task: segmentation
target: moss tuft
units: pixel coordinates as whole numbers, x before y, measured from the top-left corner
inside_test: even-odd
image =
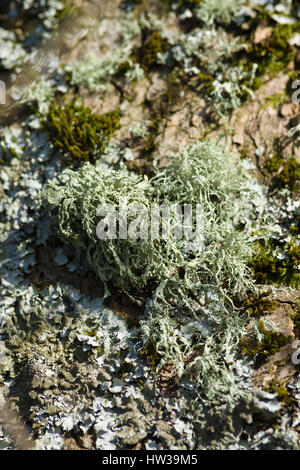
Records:
[[[262,241],[255,244],[255,250],[257,253],[250,264],[258,283],[263,284],[276,284],[290,286],[296,288],[300,287],[300,277],[298,271],[298,267],[300,256],[300,246],[296,244],[293,240],[283,243],[279,246],[278,242],[269,239],[266,243]],[[285,256],[276,257],[276,251],[279,247]]]
[[[119,112],[115,111],[101,115],[92,112],[90,108],[72,103],[61,106],[54,102],[50,106],[47,117],[43,122],[44,129],[47,130],[55,147],[60,149],[66,155],[94,163],[96,159],[100,157],[115,132],[119,127]]]
[[[149,71],[154,65],[158,65],[158,52],[163,54],[169,51],[170,47],[166,39],[164,39],[158,31],[154,31],[146,40],[140,52],[140,62],[145,71]]]
[[[261,319],[258,326],[259,331],[263,336],[262,340],[257,340],[255,346],[247,346],[244,339],[241,343],[243,353],[251,356],[255,356],[259,354],[266,356],[272,355],[279,351],[286,345],[290,342],[291,338],[286,336],[281,333],[276,332],[271,330],[267,330],[264,325],[264,323]]]
[[[295,327],[299,334],[300,332],[300,300],[299,302],[296,311],[291,317],[293,321]]]
[[[270,382],[270,383],[266,391],[270,393],[276,393],[278,397],[281,402],[287,405],[292,405],[296,402],[295,398],[290,395],[285,385],[281,382],[275,379]]]
[[[282,170],[276,177],[276,183],[277,183],[281,186],[288,186],[291,190],[295,190],[296,185],[300,180],[300,164],[296,161],[297,160],[293,157],[286,161]]]
[[[258,296],[253,296],[248,298],[243,302],[242,307],[247,313],[249,315],[251,315],[251,317],[258,318],[264,314],[272,312],[276,307],[276,301],[273,301],[268,298],[268,294],[262,294]]]
[[[272,77],[282,71],[285,71],[289,63],[294,59],[295,53],[295,48],[290,45],[289,41],[293,34],[299,30],[299,21],[298,23],[285,25],[277,24],[273,29],[272,35],[256,45],[253,41],[246,53],[238,53],[238,56],[242,56],[242,58],[236,62],[245,71],[251,70],[253,64],[257,64],[256,76],[252,83],[246,85],[254,91],[260,87],[262,83],[261,77],[266,76]],[[287,91],[290,96],[290,90],[287,90]],[[268,17],[267,25],[270,20]]]
[[[160,362],[161,358],[160,354],[158,352],[156,347],[154,343],[150,342],[147,342],[138,352],[139,355],[145,358],[148,362],[151,370],[155,371]]]
[[[300,165],[293,156],[292,158],[285,161],[283,157],[279,155],[274,155],[266,160],[264,167],[271,175],[274,186],[283,187],[289,187],[289,189],[293,191],[297,186],[300,180]]]
[[[274,156],[268,158],[265,163],[264,166],[264,167],[268,172],[273,174],[274,173],[278,172],[281,167],[283,166],[284,162],[284,160],[282,156],[278,155],[274,155]]]

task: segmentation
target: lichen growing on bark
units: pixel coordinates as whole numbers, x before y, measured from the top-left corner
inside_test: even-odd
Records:
[[[228,375],[225,364],[220,363],[224,351],[231,352],[243,331],[242,322],[228,297],[235,296],[241,297],[253,287],[250,270],[247,266],[251,256],[250,238],[238,228],[239,210],[237,205],[248,204],[252,194],[246,183],[247,178],[242,174],[237,158],[212,142],[196,142],[180,149],[178,157],[170,159],[163,172],[158,170],[151,180],[135,175],[128,175],[126,171],[104,171],[86,164],[76,172],[69,170],[65,171],[65,182],[62,186],[51,185],[43,195],[46,205],[54,213],[58,232],[64,241],[86,251],[89,260],[100,280],[105,283],[107,290],[110,285],[123,291],[134,301],[146,297],[145,292],[152,297],[149,319],[144,321],[144,330],[149,341],[157,345],[162,358],[161,365],[171,359],[180,375],[184,372],[184,356],[205,345],[207,354],[197,360],[195,366],[199,382],[205,383],[204,392],[210,395],[220,391],[220,381]],[[104,204],[109,204],[112,210],[117,210],[120,196],[126,197],[129,204],[142,204],[149,216],[152,204],[199,204],[203,208],[204,248],[200,250],[200,243],[192,250],[186,250],[185,240],[178,240],[171,234],[167,239],[118,239],[118,235],[112,239],[99,240],[97,236],[97,208]],[[179,327],[179,322],[188,318],[196,320],[202,325],[197,335],[198,341],[179,346],[183,339],[179,333],[171,344],[169,335]],[[205,294],[213,293],[213,298],[204,309],[198,299]],[[205,378],[209,368],[212,372],[211,379]],[[206,337],[206,327],[212,336]]]

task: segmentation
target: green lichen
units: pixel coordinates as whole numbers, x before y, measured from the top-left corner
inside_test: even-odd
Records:
[[[197,18],[203,22],[208,25],[212,25],[215,23],[219,23],[224,25],[228,25],[231,21],[237,9],[237,4],[236,0],[224,0],[221,2],[218,0],[204,0],[193,2],[199,4],[199,6],[196,10],[196,14]]]
[[[92,112],[90,108],[72,103],[61,106],[54,102],[50,106],[48,116],[43,122],[44,129],[48,131],[53,145],[67,155],[85,161],[93,162],[100,157],[108,144],[110,139],[119,127],[119,113],[115,111],[100,115]]]
[[[54,92],[53,85],[43,77],[39,78],[38,74],[33,74],[37,76],[34,76],[31,80],[30,84],[23,85],[22,87],[12,87],[9,93],[13,96],[19,94],[20,96],[19,100],[20,104],[26,104],[32,108],[36,112],[42,116],[46,116],[49,111],[49,106],[53,98]]]
[[[181,258],[178,253],[177,274],[170,277],[169,264],[173,265],[178,248],[173,238],[163,244],[147,240],[143,241],[125,240],[108,241],[99,244],[96,234],[96,219],[93,213],[101,202],[117,204],[119,196],[127,196],[138,203],[143,203],[147,209],[150,203],[168,201],[172,203],[203,204],[209,214],[208,239],[220,236],[220,249],[228,251],[228,257],[223,259],[224,268],[216,273],[209,260],[212,254],[216,255],[214,247],[208,243],[208,247],[201,255],[201,271],[208,278],[213,278],[215,274],[222,277],[233,270],[235,275],[227,278],[228,288],[243,282],[247,277],[247,269],[241,261],[250,254],[243,236],[238,230],[229,234],[228,230],[232,215],[229,210],[235,202],[233,195],[239,196],[243,187],[243,177],[239,172],[239,167],[232,168],[232,156],[210,142],[200,142],[182,149],[180,156],[170,160],[164,172],[159,172],[151,181],[134,175],[130,177],[122,172],[101,170],[88,165],[81,167],[78,172],[70,172],[69,177],[80,185],[76,188],[67,184],[59,188],[50,187],[48,200],[50,204],[52,190],[65,202],[59,211],[59,225],[63,238],[76,243],[82,237],[80,244],[91,250],[90,255],[95,257],[93,264],[99,276],[104,282],[111,278],[117,287],[131,291],[146,285],[148,280],[155,279],[160,282],[165,278],[170,280],[170,284],[181,282],[179,268],[184,266],[186,279],[191,275],[194,279],[194,261],[193,256],[189,267],[189,256]],[[80,215],[78,203],[88,193],[93,193],[93,198],[89,202],[90,210]],[[103,271],[100,260],[105,258],[111,269]],[[116,262],[114,251],[117,250],[120,265]],[[95,242],[97,247],[96,253],[92,248]],[[212,225],[212,217],[217,222]],[[163,263],[161,257],[167,255]],[[232,259],[236,259],[236,267]],[[119,276],[120,268],[123,274]],[[198,173],[199,181],[195,178]],[[135,255],[131,258],[130,253]]]

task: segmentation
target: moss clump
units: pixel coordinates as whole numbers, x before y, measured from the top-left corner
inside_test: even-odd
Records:
[[[273,301],[268,298],[268,294],[262,294],[259,296],[253,296],[249,298],[246,299],[241,306],[247,313],[249,315],[250,315],[255,318],[258,318],[264,314],[272,312],[276,307],[276,301]]]
[[[269,240],[266,242],[262,242],[256,243],[255,248],[257,254],[253,259],[251,263],[251,267],[258,283],[263,284],[276,284],[290,286],[296,288],[300,285],[300,276],[297,268],[298,268],[300,256],[300,246],[296,244],[293,240],[279,245],[277,241]],[[280,247],[285,256],[278,258],[274,253]]]
[[[283,25],[279,24],[275,26],[271,36],[265,40],[258,44],[253,44],[250,52],[249,59],[258,65],[258,73],[261,75],[268,75],[273,76],[286,68],[289,63],[293,60],[295,52],[294,48],[289,45],[289,41],[293,34],[299,28],[299,24],[295,25]]]
[[[163,118],[161,114],[157,113],[154,117],[149,125],[149,129],[150,133],[149,134],[144,145],[144,150],[148,153],[152,153],[155,149],[155,145],[154,141],[158,134],[159,129]]]
[[[266,105],[270,105],[274,108],[276,108],[281,105],[287,102],[288,97],[286,94],[286,93],[279,92],[267,97],[266,100]]]
[[[295,327],[298,331],[300,334],[300,302],[299,302],[295,313],[291,317],[293,321]]]
[[[140,52],[140,62],[145,71],[149,71],[153,66],[158,64],[157,59],[158,61],[158,52],[163,54],[169,51],[170,47],[166,39],[164,39],[158,31],[154,31],[145,41],[143,46]]]
[[[295,89],[293,87],[292,89],[293,82],[299,79],[299,71],[295,70],[292,70],[292,71],[288,73],[289,79],[286,85],[285,90],[285,94],[290,97],[294,93]]]
[[[148,126],[148,133],[143,142],[143,149],[142,158],[140,158],[127,162],[127,168],[132,171],[140,175],[146,175],[152,177],[154,174],[153,162],[154,160],[152,155],[156,147],[155,140],[158,134],[163,118],[161,114],[157,113],[153,118]]]
[[[271,175],[274,186],[283,187],[289,187],[289,189],[293,191],[297,186],[297,185],[300,180],[300,165],[293,156],[292,158],[285,161],[283,157],[279,155],[274,155],[266,160],[264,167]]]
[[[138,354],[147,360],[152,371],[155,371],[160,362],[161,358],[160,354],[158,352],[154,343],[148,342],[138,351]]]
[[[288,186],[291,190],[295,190],[296,185],[300,180],[300,164],[296,161],[297,160],[293,157],[286,161],[282,170],[276,177],[276,183],[277,183],[281,186]]]
[[[202,73],[201,72],[196,76],[198,76],[200,83],[203,86],[205,93],[210,94],[213,92],[214,88],[213,83],[215,79],[213,76],[214,75]]]
[[[294,58],[296,51],[294,47],[290,46],[289,41],[293,34],[299,30],[299,22],[291,25],[284,25],[278,24],[273,27],[272,35],[256,45],[253,41],[246,53],[240,52],[236,56],[240,58],[234,61],[234,63],[240,66],[246,72],[251,72],[253,64],[257,64],[256,76],[251,83],[245,83],[247,87],[254,91],[260,87],[262,83],[261,77],[266,76],[273,77],[281,71],[286,69],[288,65]],[[262,22],[266,25],[271,21],[268,14],[265,15]],[[289,97],[290,95],[290,90],[287,90]]]
[[[61,106],[54,102],[50,106],[47,117],[43,122],[44,129],[48,131],[55,147],[63,151],[64,154],[86,161],[93,163],[101,156],[109,141],[119,127],[119,112],[115,111],[101,115],[92,112],[90,108],[72,103]]]
[[[260,321],[258,327],[259,331],[263,336],[262,340],[257,340],[255,346],[247,346],[244,339],[241,343],[243,353],[251,356],[255,356],[259,354],[263,355],[264,357],[272,355],[281,350],[284,346],[290,342],[291,338],[286,336],[281,333],[266,329],[263,321]]]
[[[125,75],[125,73],[129,71],[134,69],[136,62],[137,64],[137,60],[135,57],[131,56],[130,56],[123,61],[125,62],[120,63],[120,64],[116,73],[115,74],[116,77],[120,76]]]
[[[270,393],[276,393],[280,401],[285,404],[289,406],[295,404],[296,401],[294,397],[291,396],[283,383],[275,379],[270,382],[270,383],[266,391]]]
[[[278,155],[274,155],[274,156],[268,158],[265,163],[264,166],[265,169],[270,173],[274,173],[278,172],[281,167],[283,166],[284,162],[284,160],[282,156]]]

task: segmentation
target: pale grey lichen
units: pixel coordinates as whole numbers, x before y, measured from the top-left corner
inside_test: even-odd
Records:
[[[38,113],[41,115],[46,115],[48,112],[51,100],[54,94],[53,80],[45,79],[45,77],[42,77],[23,87],[11,87],[10,92],[11,96],[21,104],[25,103],[31,105],[36,105]]]
[[[66,169],[63,186],[50,185],[43,197],[48,207],[55,209],[58,232],[64,241],[84,250],[97,275],[106,287],[110,283],[119,288],[135,301],[139,292],[151,282],[154,286],[152,305],[148,316],[143,323],[144,336],[155,344],[162,357],[161,366],[171,360],[181,377],[185,369],[183,358],[192,354],[193,350],[203,346],[205,351],[190,364],[190,369],[196,368],[199,382],[205,394],[211,396],[224,390],[219,383],[218,375],[228,375],[226,364],[220,365],[222,359],[231,362],[243,328],[244,320],[238,314],[229,300],[229,296],[241,296],[253,286],[247,263],[251,255],[251,248],[246,235],[235,227],[233,217],[237,223],[239,210],[235,200],[240,200],[240,207],[252,197],[235,157],[213,143],[207,142],[197,142],[181,149],[179,156],[171,159],[165,169],[149,180],[120,171],[105,171],[86,164],[76,172]],[[186,251],[183,240],[176,240],[172,235],[163,242],[149,239],[99,240],[96,233],[97,219],[96,213],[99,206],[106,204],[116,207],[121,196],[127,197],[127,204],[142,204],[150,214],[151,204],[161,202],[201,205],[204,211],[205,249],[192,252]],[[180,322],[190,322],[189,318],[195,318],[200,322],[195,334],[197,341],[188,340],[179,327]],[[198,300],[200,295],[206,295],[207,304],[202,307]]]
[[[20,66],[25,56],[25,51],[21,45],[17,43],[15,33],[12,31],[8,31],[0,27],[0,62],[2,67],[9,70],[16,68],[18,70],[20,70]]]
[[[70,75],[70,81],[71,85],[81,85],[95,91],[101,91],[105,90],[105,81],[117,72],[122,64],[127,63],[129,68],[126,73],[128,80],[133,81],[143,77],[143,71],[139,65],[133,62],[131,55],[135,38],[139,36],[140,32],[140,27],[137,21],[132,18],[132,15],[127,15],[124,19],[121,27],[119,44],[114,49],[102,54],[91,52],[87,53],[83,59],[66,65],[65,69]]]
[[[237,14],[240,2],[237,0],[224,0],[221,2],[217,0],[202,0],[199,7],[196,10],[196,15],[198,19],[211,26],[216,22],[226,24],[230,23],[233,16]]]

